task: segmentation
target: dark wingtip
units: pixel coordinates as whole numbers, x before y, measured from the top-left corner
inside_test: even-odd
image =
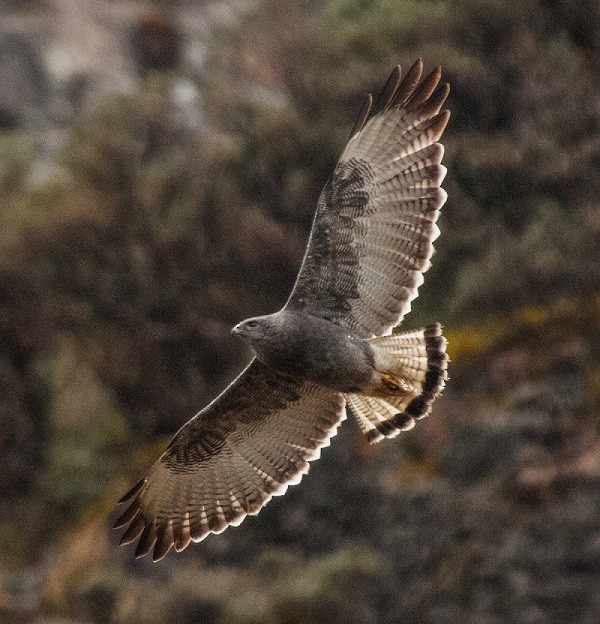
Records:
[[[122,504],[124,503],[139,493],[145,482],[145,477],[137,482],[129,491],[120,498],[117,504]]]
[[[411,429],[415,426],[414,418],[405,413],[399,413],[394,416],[392,420],[392,424],[401,431],[406,431]]]
[[[444,83],[438,90],[442,69],[439,65],[421,81],[424,66],[422,58],[419,56],[402,79],[401,65],[395,66],[375,101],[370,93],[363,104],[349,137],[350,139],[362,130],[368,121],[380,113],[385,112],[394,106],[402,106],[412,109],[421,106],[439,110],[443,104],[449,92],[449,83]]]
[[[420,55],[415,61],[411,67],[410,71],[409,72],[413,70],[418,71],[421,76],[424,68],[424,64],[423,59]]]
[[[417,106],[420,115],[432,117],[439,113],[449,94],[450,88],[448,83],[444,83],[436,88],[430,97],[419,105]]]
[[[425,102],[434,92],[437,88],[441,79],[442,71],[441,66],[438,66],[428,74],[420,83],[405,103],[406,108],[412,109]]]
[[[119,543],[120,546],[124,546],[129,544],[136,540],[142,532],[145,526],[145,522],[144,518],[140,515],[136,515],[129,526],[121,537]]]
[[[450,110],[445,109],[430,119],[427,123],[426,127],[429,139],[435,142],[439,141],[450,119]]]
[[[168,553],[174,544],[174,542],[170,531],[167,527],[157,532],[157,539],[154,548],[152,558],[153,562],[157,562],[163,559]]]
[[[139,511],[139,507],[136,503],[135,500],[119,517],[114,523],[112,529],[118,529],[124,526],[130,522],[136,516]]]
[[[350,133],[349,138],[350,139],[359,132],[361,131],[364,126],[366,121],[369,117],[370,112],[373,104],[373,97],[369,93],[363,104],[353,127]]]
[[[424,332],[424,337],[427,338],[435,336],[441,336],[442,331],[442,327],[440,323],[436,322],[429,325],[425,327]]]
[[[370,116],[373,117],[379,113],[384,112],[388,109],[394,100],[394,97],[397,90],[401,83],[401,69],[399,64],[392,71],[388,79],[382,89],[374,105]]]
[[[423,72],[423,61],[420,56],[411,67],[398,87],[395,93],[392,105],[402,105],[412,94],[418,84]]]
[[[156,548],[152,557],[153,564],[154,563],[156,563],[160,561],[166,557],[171,548],[171,545],[167,550],[163,552],[161,551],[157,553]]]
[[[140,558],[148,554],[155,544],[157,539],[157,535],[153,525],[147,524],[143,530],[135,550],[135,559]]]

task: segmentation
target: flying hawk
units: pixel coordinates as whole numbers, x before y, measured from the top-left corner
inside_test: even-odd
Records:
[[[308,471],[308,461],[317,458],[349,411],[372,443],[414,427],[415,421],[427,415],[445,383],[447,363],[446,342],[438,325],[392,334],[410,308],[434,250],[431,242],[440,234],[435,222],[447,195],[440,187],[447,169],[440,164],[444,150],[439,140],[448,121],[449,111],[440,111],[449,93],[449,85],[440,83],[440,67],[421,80],[423,65],[419,58],[402,80],[400,67],[395,68],[374,105],[369,94],[340,159],[319,199],[308,246],[295,286],[285,306],[275,314],[248,319],[231,330],[251,344],[256,358],[220,396],[182,427],[153,467],[119,502],[130,502],[114,527],[128,526],[119,543],[128,544],[139,538],[135,554],[142,557],[153,549],[153,561],[161,560],[173,546],[179,551],[256,513],[275,495],[282,494]]]

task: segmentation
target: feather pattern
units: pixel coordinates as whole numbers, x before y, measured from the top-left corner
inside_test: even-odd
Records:
[[[333,174],[320,197],[305,258],[293,291],[286,305],[290,309],[303,310],[326,318],[367,338],[389,334],[408,312],[422,281],[421,274],[429,268],[434,241],[440,232],[435,223],[447,196],[440,187],[447,170],[441,165],[443,146],[438,142],[448,121],[449,111],[440,112],[449,92],[448,85],[440,85],[441,71],[437,68],[421,81],[423,66],[419,59],[402,81],[399,68],[395,69],[374,105],[370,96],[362,109],[350,139]]]
[[[130,503],[115,524],[115,528],[127,526],[120,543],[129,544],[139,537],[135,556],[142,557],[151,551],[154,562],[162,559],[173,545],[178,552],[187,547],[191,541],[200,541],[211,533],[220,533],[230,525],[237,525],[248,515],[256,514],[273,496],[284,494],[289,485],[297,483],[308,470],[308,461],[319,456],[318,452],[336,432],[339,424],[345,417],[345,400],[341,394],[311,383],[278,375],[255,359],[228,389],[194,418],[181,428],[165,452],[148,473],[121,501]]]
[[[416,421],[429,415],[434,400],[442,391],[445,384],[448,359],[446,352],[446,340],[442,335],[441,326],[437,323],[421,329],[408,331],[372,339],[382,357],[379,363],[385,370],[394,374],[403,387],[397,394],[389,393],[384,397],[377,397],[352,394],[346,396],[348,409],[354,416],[370,442],[377,442],[385,438],[391,438],[414,427]]]

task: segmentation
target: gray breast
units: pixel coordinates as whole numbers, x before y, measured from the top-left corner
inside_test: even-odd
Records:
[[[371,378],[373,359],[372,349],[368,343],[355,333],[324,319],[299,311],[282,311],[280,327],[274,339],[255,347],[257,357],[267,365],[281,373],[309,380],[340,391],[355,391],[367,385]]]

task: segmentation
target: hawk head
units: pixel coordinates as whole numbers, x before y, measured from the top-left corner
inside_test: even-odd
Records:
[[[261,342],[270,338],[276,333],[278,324],[274,318],[275,315],[266,315],[247,319],[241,322],[232,328],[231,334],[240,336],[252,346],[257,342]]]

